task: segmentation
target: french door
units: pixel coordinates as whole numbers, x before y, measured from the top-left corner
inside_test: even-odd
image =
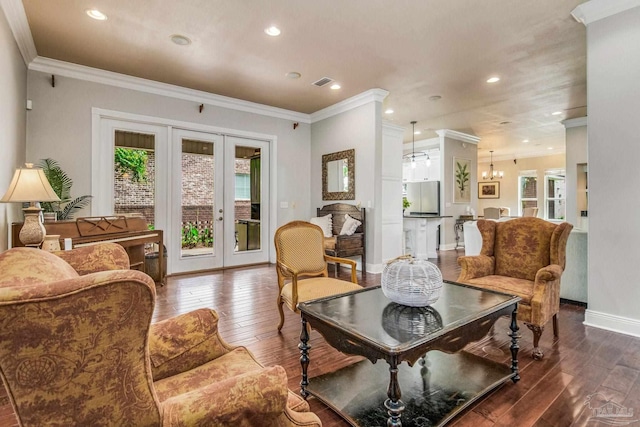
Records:
[[[169,268],[175,273],[268,262],[269,258],[268,231],[269,222],[267,204],[260,202],[268,200],[269,194],[268,168],[269,162],[269,142],[181,129],[172,129],[171,197],[171,247],[169,251]]]
[[[143,211],[151,227],[164,230],[168,274],[180,273],[260,263],[269,261],[269,184],[270,145],[269,141],[199,131],[159,124],[148,124],[102,117],[98,122],[99,142],[95,144],[92,165],[92,215],[96,216]],[[145,178],[140,181],[130,179],[131,173],[119,169],[117,149],[145,151],[148,164]]]

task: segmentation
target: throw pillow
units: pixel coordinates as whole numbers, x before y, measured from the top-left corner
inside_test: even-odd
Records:
[[[333,228],[332,219],[332,214],[325,215],[327,216],[317,217],[311,218],[310,222],[320,227],[323,231],[324,237],[332,237],[333,235],[332,226]]]
[[[361,221],[357,220],[353,218],[347,214],[345,214],[345,221],[341,230],[340,235],[350,235],[354,234],[357,228],[362,224]]]

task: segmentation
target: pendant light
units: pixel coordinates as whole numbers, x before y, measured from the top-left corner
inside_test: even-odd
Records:
[[[490,150],[490,168],[489,172],[485,171],[482,172],[482,179],[487,179],[493,180],[494,178],[499,179],[503,178],[504,173],[502,172],[504,171],[496,171],[494,170],[494,166],[492,160],[492,156],[493,150]]]
[[[412,127],[412,150],[411,163],[411,167],[415,169],[416,168],[415,155],[415,127],[416,121],[411,121]]]

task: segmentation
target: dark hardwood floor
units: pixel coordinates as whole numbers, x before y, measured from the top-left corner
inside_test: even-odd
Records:
[[[532,333],[522,325],[519,356],[521,381],[516,384],[506,383],[481,399],[449,423],[455,427],[515,426],[597,426],[603,419],[595,419],[587,401],[592,395],[591,408],[599,406],[609,400],[638,414],[640,410],[640,339],[607,331],[584,326],[584,308],[564,303],[559,316],[560,338],[554,339],[550,325],[540,341],[546,357],[541,361],[533,361],[530,356],[532,349]],[[275,303],[277,292],[276,273],[273,264],[208,273],[170,277],[166,286],[158,288],[154,321],[161,320],[205,306],[214,309],[220,314],[220,333],[228,343],[247,346],[264,365],[282,365],[288,373],[290,389],[299,391],[300,371],[298,346],[300,329],[299,316],[285,309],[286,322],[280,334],[276,328],[279,318]],[[317,332],[312,331],[310,377],[333,371],[361,359],[343,354],[329,346]],[[499,319],[489,336],[467,347],[467,351],[506,363],[510,359],[508,329],[508,318]],[[459,269],[456,260],[463,250],[441,252],[437,262],[445,279],[456,280]],[[340,417],[317,400],[310,398],[311,408],[321,419],[325,427],[349,426]],[[0,426],[18,426],[5,393],[0,398]],[[369,274],[359,283],[368,287],[380,284],[380,274]],[[340,277],[348,279],[348,269],[342,269]]]

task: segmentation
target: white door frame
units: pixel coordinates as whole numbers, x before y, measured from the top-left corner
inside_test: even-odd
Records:
[[[110,145],[108,140],[103,139],[101,132],[101,122],[105,119],[111,119],[145,124],[162,126],[166,128],[166,139],[169,140],[170,127],[177,127],[192,130],[267,141],[270,147],[269,176],[269,211],[271,219],[269,225],[269,236],[275,235],[277,224],[277,136],[273,135],[214,126],[165,118],[130,113],[93,107],[92,112],[92,151],[91,194],[95,196],[92,200],[91,214],[96,216],[113,214],[113,161],[104,161],[113,158],[113,147],[104,147]],[[265,245],[265,250],[269,250],[269,261],[275,263],[275,251],[269,238]],[[166,230],[167,224],[158,225],[158,229]],[[168,265],[168,274],[173,274]],[[104,168],[111,168],[110,172]],[[160,206],[156,202],[156,207]],[[165,211],[169,211],[167,206]]]

